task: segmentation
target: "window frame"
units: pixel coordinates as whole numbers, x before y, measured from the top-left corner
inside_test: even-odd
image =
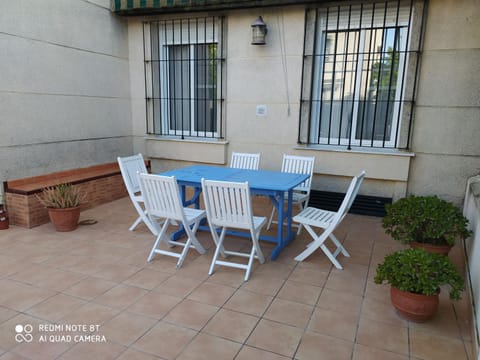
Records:
[[[224,76],[225,69],[223,52],[224,26],[224,17],[206,16],[202,17],[160,20],[145,22],[143,27],[144,39],[145,86],[146,118],[146,132],[150,135],[172,136],[182,138],[223,138],[224,90],[225,85]],[[197,96],[199,79],[195,77],[195,68],[201,60],[206,63],[212,62],[215,70],[213,87],[214,98],[203,98],[206,109],[208,101],[215,102],[212,107],[215,118],[215,124],[207,132],[209,118],[205,110],[204,130],[198,130],[202,125],[197,121],[199,117],[195,111],[195,103],[200,100]],[[189,91],[182,93],[179,99],[172,92],[172,81],[178,82],[171,73],[170,66],[178,66],[180,63],[180,71],[185,73],[188,77],[184,81],[188,81]],[[216,44],[215,58],[210,58],[208,49],[206,52],[207,58],[199,60],[196,58],[197,46]],[[188,58],[171,59],[170,50],[177,46],[188,46]],[[180,125],[177,129],[178,119],[177,110],[172,110],[172,106],[182,108]],[[188,106],[188,113],[183,113],[184,106]],[[189,123],[183,123],[185,116]],[[186,100],[182,94],[187,94]],[[178,71],[174,67],[173,72]]]
[[[422,0],[381,1],[375,0],[366,2],[334,5],[307,9],[305,16],[305,30],[299,132],[298,143],[313,146],[336,146],[345,147],[350,151],[353,147],[364,148],[382,148],[405,149],[409,148],[417,76],[423,29],[424,5]],[[382,139],[376,139],[376,128],[373,124],[370,137],[357,136],[358,131],[363,131],[364,113],[361,118],[358,112],[360,106],[366,107],[368,102],[367,91],[363,94],[365,98],[361,99],[363,87],[371,78],[372,69],[362,67],[366,56],[373,64],[371,48],[364,43],[368,39],[367,32],[382,31],[380,64],[386,61],[388,51],[387,32],[393,28],[393,42],[394,49],[392,57],[397,64],[396,69],[392,63],[390,73],[397,71],[394,98],[390,98],[393,82],[391,77],[389,81],[387,110],[382,124],[386,130]],[[344,79],[338,83],[344,88],[341,97],[341,107],[343,112],[344,100],[350,103],[351,109],[345,132],[339,124],[336,136],[330,137],[330,128],[328,134],[322,134],[322,121],[327,121],[329,127],[333,123],[341,124],[345,117],[342,113],[338,119],[323,119],[322,98],[319,94],[326,90],[324,81],[329,79],[324,65],[330,56],[337,56],[338,48],[332,53],[326,52],[326,37],[332,32],[336,42],[339,33],[344,33],[346,38],[354,38],[357,32],[359,39],[355,41],[356,51],[352,53],[347,50],[342,54],[345,60],[340,60],[341,70],[333,69],[340,78],[349,71],[354,72],[355,83],[352,99],[345,100],[345,88]],[[375,6],[385,11],[383,22],[376,19]],[[371,16],[371,26],[365,26],[365,19]],[[354,65],[354,70],[346,70],[349,61]],[[387,15],[392,8],[396,8],[395,16]],[[327,18],[329,13],[334,13],[334,22]],[[332,94],[328,100],[334,103],[333,89],[329,88]],[[356,19],[352,15],[356,11],[360,14]],[[349,48],[348,41],[342,45]],[[397,30],[400,41],[397,45]],[[348,56],[353,56],[353,61],[348,60]],[[361,81],[366,70],[366,78]],[[333,87],[337,83],[334,76]],[[376,97],[375,104],[380,102]],[[378,76],[382,76],[379,68]],[[339,65],[334,61],[334,67]]]

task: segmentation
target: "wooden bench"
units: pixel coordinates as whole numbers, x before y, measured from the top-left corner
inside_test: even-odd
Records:
[[[22,227],[32,228],[49,222],[48,212],[38,200],[36,194],[41,193],[45,187],[53,186],[63,183],[70,183],[80,187],[80,188],[86,195],[86,200],[81,205],[81,211],[112,201],[119,199],[128,195],[117,162],[104,164],[52,173],[44,175],[20,179],[11,180],[4,182],[5,200],[9,215],[9,220],[10,224]],[[148,170],[150,167],[150,162],[146,161]]]

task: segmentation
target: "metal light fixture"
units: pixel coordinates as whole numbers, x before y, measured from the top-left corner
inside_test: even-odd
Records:
[[[252,30],[252,40],[251,44],[254,45],[264,45],[266,44],[265,39],[265,37],[267,33],[267,29],[266,24],[263,20],[261,16],[260,16],[251,24]]]

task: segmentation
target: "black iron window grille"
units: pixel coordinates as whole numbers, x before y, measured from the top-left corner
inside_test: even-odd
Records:
[[[223,45],[224,19],[220,17],[202,17],[200,18],[174,19],[145,22],[143,27],[144,41],[145,84],[146,100],[146,122],[147,134],[179,137],[183,139],[188,137],[201,138],[223,138],[223,121],[224,66]]]
[[[314,145],[331,145],[345,147],[350,150],[354,147],[371,147],[407,149],[409,145],[414,101],[423,26],[423,1],[413,0],[403,1],[375,1],[329,6],[308,10],[306,16],[299,142]]]

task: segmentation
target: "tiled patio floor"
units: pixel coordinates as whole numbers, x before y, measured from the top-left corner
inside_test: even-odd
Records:
[[[98,224],[81,227],[72,233],[56,233],[50,223],[30,230],[14,227],[0,232],[0,359],[235,359],[239,360],[322,359],[425,359],[472,360],[469,299],[453,303],[448,300],[447,291],[442,291],[440,310],[434,319],[424,324],[410,323],[398,317],[390,304],[388,286],[375,285],[372,281],[377,263],[400,246],[384,234],[379,218],[354,215],[348,215],[337,234],[351,254],[351,258],[339,258],[345,270],[335,270],[320,251],[301,264],[293,260],[309,240],[306,230],[275,260],[256,266],[248,282],[243,282],[244,271],[220,267],[210,278],[207,274],[213,246],[209,232],[199,232],[199,238],[209,250],[203,257],[191,250],[182,268],[176,271],[175,259],[157,255],[151,263],[145,261],[154,239],[142,224],[134,233],[126,230],[136,217],[129,200],[125,198],[82,213],[82,219],[96,219]],[[453,248],[452,258],[460,265],[462,258],[461,247]],[[266,214],[270,210],[257,198],[256,212]],[[235,238],[230,241],[242,248],[248,244],[247,240]],[[33,341],[27,342],[17,336],[16,330],[28,340],[27,335],[33,335]],[[271,245],[262,242],[262,247],[268,255]],[[74,332],[68,326],[85,324]]]

